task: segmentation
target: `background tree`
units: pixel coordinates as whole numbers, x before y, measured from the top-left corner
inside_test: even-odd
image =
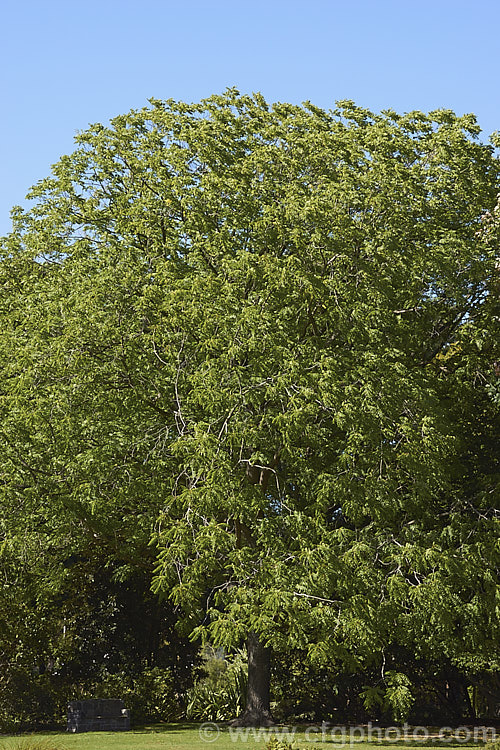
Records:
[[[3,288],[3,433],[6,450],[1,460],[7,524],[18,509],[57,539],[76,528],[112,561],[154,574],[153,590],[183,609],[186,632],[227,648],[247,642],[249,662],[246,723],[269,723],[269,649],[305,648],[314,664],[332,660],[351,668],[383,662],[386,648],[394,642],[430,656],[445,645],[451,657],[480,661],[480,669],[497,670],[493,609],[498,581],[497,518],[490,499],[495,480],[491,462],[499,415],[484,389],[496,387],[491,370],[498,254],[496,227],[485,233],[483,216],[494,209],[500,170],[491,147],[478,143],[475,119],[444,112],[376,115],[345,101],[329,114],[315,107],[268,103],[232,90],[194,105],[161,101],[78,135],[78,149],[55,165],[53,175],[31,191],[37,205],[29,212],[14,211],[14,231],[5,241],[0,271]],[[478,354],[477,342],[488,335],[490,344]]]

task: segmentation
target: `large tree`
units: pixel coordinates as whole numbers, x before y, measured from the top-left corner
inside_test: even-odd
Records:
[[[268,723],[270,649],[308,648],[311,660],[338,659],[350,665],[381,659],[391,641],[431,654],[445,645],[454,657],[468,648],[482,669],[496,669],[494,605],[497,570],[492,447],[498,434],[498,411],[490,396],[495,387],[494,328],[498,321],[498,230],[493,219],[500,169],[492,148],[479,142],[474,117],[444,112],[376,115],[345,101],[330,113],[310,105],[273,104],[231,90],[195,105],[159,101],[78,135],[76,152],[61,159],[31,193],[36,205],[29,211],[14,210],[14,231],[5,239],[0,269],[2,288],[2,495],[7,519],[17,511],[56,536],[76,529],[121,564],[148,568],[154,592],[174,599],[190,632],[227,648],[246,641],[249,654],[249,695],[243,722]]]

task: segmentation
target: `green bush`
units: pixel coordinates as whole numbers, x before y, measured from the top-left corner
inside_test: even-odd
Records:
[[[178,697],[174,690],[173,679],[170,670],[156,667],[144,669],[141,673],[133,675],[122,672],[107,675],[103,680],[95,685],[92,695],[87,696],[94,698],[121,698],[131,713],[131,720],[133,724],[142,724],[146,722],[174,721],[180,719],[182,714]]]
[[[188,719],[196,720],[223,721],[236,717],[243,711],[246,699],[247,681],[246,661],[244,652],[240,652],[230,660],[226,659],[222,654],[211,649],[205,649],[202,653],[203,663],[200,671],[202,676],[188,693],[187,700],[186,715]]]
[[[66,696],[62,694],[61,688],[49,674],[38,675],[30,673],[27,669],[17,669],[11,668],[0,678],[0,733],[12,734],[43,727],[55,727],[61,723],[61,717],[66,704]]]

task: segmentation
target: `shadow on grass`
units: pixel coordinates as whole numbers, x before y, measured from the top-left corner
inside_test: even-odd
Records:
[[[178,722],[176,723],[162,723],[140,726],[132,726],[129,733],[140,734],[163,733],[174,733],[188,731],[194,731],[198,730],[200,726],[199,722],[191,723],[193,722]],[[222,730],[226,727],[222,722],[219,725]]]
[[[214,743],[213,747],[228,748],[248,743],[250,747],[262,746],[272,738],[283,741],[294,742],[294,748],[308,748],[313,745],[335,749],[366,750],[377,747],[386,750],[426,748],[441,748],[449,750],[483,750],[485,737],[464,736],[453,734],[439,735],[439,728],[431,727],[424,728],[428,735],[420,736],[411,734],[414,727],[409,727],[409,734],[405,736],[396,732],[390,732],[388,727],[379,729],[385,733],[380,736],[368,734],[364,736],[351,732],[362,728],[313,724],[279,724],[269,728],[231,728],[228,722],[209,722],[205,723],[181,721],[170,723],[157,723],[131,727],[130,731],[124,733],[118,732],[111,734],[118,735],[137,735],[137,747],[150,747],[147,738],[157,735],[158,739],[152,742],[151,747],[156,747],[157,741],[163,748],[165,741],[170,748],[203,747],[204,743]],[[112,742],[106,733],[102,733],[102,741],[98,739],[100,733],[79,733],[65,736],[73,738],[93,735],[94,745],[89,739],[80,746],[94,749],[108,747],[117,747],[116,741]],[[56,739],[64,745],[64,730],[60,731],[49,730],[42,733],[47,737]],[[25,750],[20,746],[14,745],[11,750]],[[0,748],[12,748],[0,741]],[[125,746],[136,747],[133,741]],[[34,733],[30,739],[35,740],[38,733]],[[164,740],[160,735],[167,735]],[[25,733],[24,738],[31,736]]]
[[[228,722],[206,722],[209,726],[217,728],[217,736],[221,739],[231,736],[231,741],[237,744],[243,743],[256,739],[260,741],[274,737],[285,740],[289,731],[289,740],[298,743],[325,745],[341,747],[372,746],[384,748],[419,748],[423,747],[444,748],[451,750],[466,750],[466,748],[483,748],[487,740],[482,737],[437,736],[439,729],[427,726],[428,736],[392,737],[390,733],[383,737],[359,737],[350,735],[350,726],[337,728],[345,730],[345,734],[331,734],[333,727],[327,726],[323,734],[320,725],[302,724],[280,724],[267,728],[231,728]],[[192,732],[198,733],[205,724],[198,722],[177,722],[175,723],[145,725],[141,727],[132,727],[131,731],[136,734],[148,734],[165,733],[177,735]]]

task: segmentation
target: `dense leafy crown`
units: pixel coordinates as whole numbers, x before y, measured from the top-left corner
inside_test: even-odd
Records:
[[[124,565],[155,565],[154,588],[185,608],[188,627],[220,644],[238,644],[250,627],[276,647],[309,646],[312,658],[370,659],[391,642],[491,666],[496,658],[495,592],[498,581],[498,476],[494,458],[498,429],[498,245],[496,204],[500,170],[492,148],[478,142],[476,120],[447,111],[373,114],[346,101],[330,113],[310,105],[275,104],[231,90],[195,105],[160,101],[79,134],[75,153],[63,157],[32,191],[33,209],[13,211],[14,230],[4,241],[0,268],[2,331],[2,456],[0,464],[4,538],[20,540],[15,511],[49,544],[102,545]]]

